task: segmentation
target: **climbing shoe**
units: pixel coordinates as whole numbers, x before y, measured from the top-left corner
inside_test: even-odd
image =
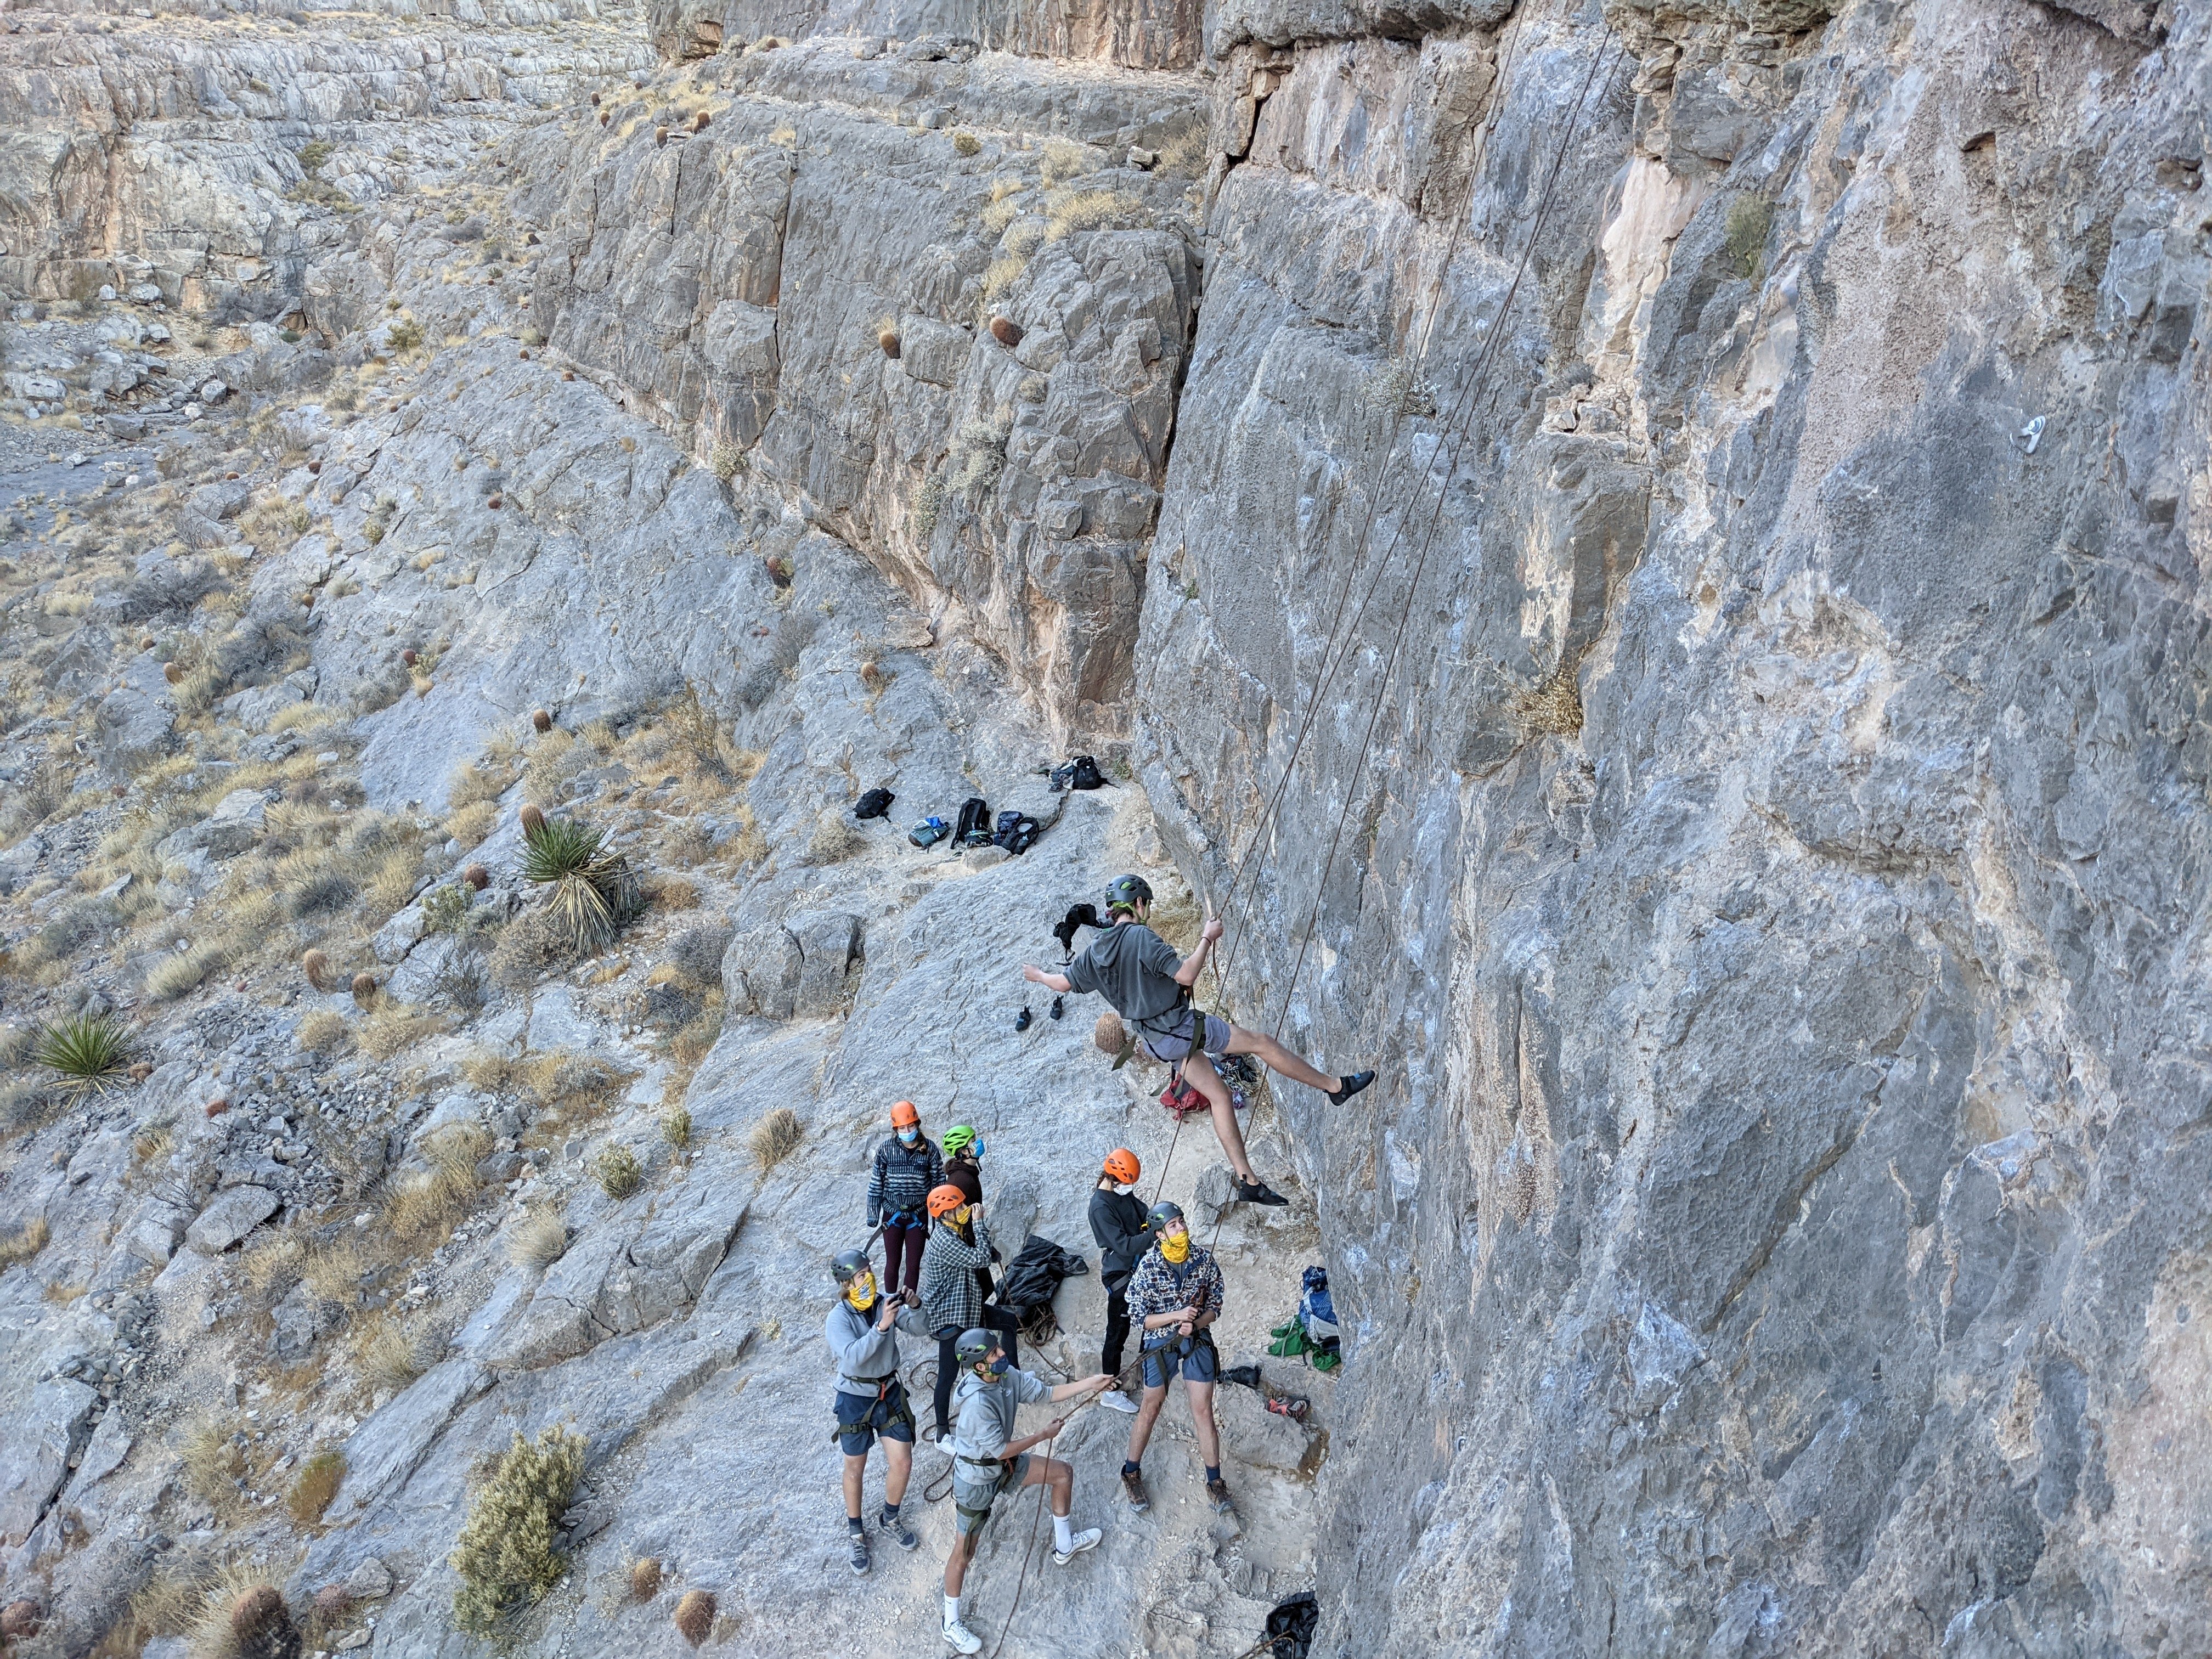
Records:
[[[963,1622],[956,1619],[945,1620],[941,1631],[945,1641],[963,1655],[973,1655],[980,1651],[983,1644],[981,1638],[966,1627]]]
[[[881,1529],[888,1532],[901,1549],[910,1551],[918,1547],[919,1537],[900,1513],[891,1512],[882,1517],[880,1522]]]
[[[1239,1179],[1234,1183],[1235,1201],[1251,1203],[1269,1206],[1285,1206],[1289,1200],[1261,1182],[1247,1182]]]
[[[1108,1408],[1127,1414],[1136,1414],[1139,1409],[1139,1404],[1119,1389],[1109,1389],[1101,1395],[1099,1403]]]
[[[1374,1071],[1369,1070],[1342,1076],[1342,1085],[1339,1090],[1330,1092],[1328,1097],[1334,1104],[1342,1104],[1367,1088],[1375,1079]]]
[[[857,1574],[865,1575],[870,1571],[871,1564],[869,1547],[864,1532],[854,1531],[848,1533],[851,1549],[849,1559],[853,1571]]]
[[[1097,1547],[1102,1540],[1102,1529],[1093,1528],[1073,1534],[1067,1549],[1054,1548],[1053,1560],[1056,1565],[1066,1566],[1079,1554]]]
[[[1048,1011],[1048,1017],[1056,1021],[1061,1019],[1064,1014],[1063,998],[1055,995]]]
[[[1309,1402],[1300,1396],[1274,1395],[1266,1398],[1266,1409],[1270,1413],[1299,1422],[1304,1421],[1310,1409]]]
[[[1149,1496],[1140,1473],[1137,1472],[1125,1471],[1121,1477],[1127,1499],[1134,1511],[1142,1513],[1150,1507]]]
[[[1224,1481],[1217,1478],[1206,1481],[1206,1489],[1208,1498],[1216,1512],[1234,1513],[1234,1501]]]
[[[1017,1033],[1026,1031],[1033,1022],[1033,1014],[1030,1008],[1025,1006],[1018,1014],[1013,1024]]]

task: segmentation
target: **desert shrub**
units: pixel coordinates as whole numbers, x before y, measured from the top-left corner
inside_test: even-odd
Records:
[[[245,1460],[236,1439],[237,1426],[225,1419],[205,1413],[189,1420],[183,1428],[178,1446],[185,1485],[198,1498],[221,1509],[234,1504],[238,1495],[236,1482],[246,1472]]]
[[[359,1027],[356,1040],[363,1052],[377,1060],[388,1060],[413,1046],[445,1030],[445,1022],[438,1016],[385,996],[380,999]]]
[[[20,1228],[0,1235],[0,1270],[32,1259],[44,1248],[50,1237],[50,1225],[44,1217],[37,1217]]]
[[[469,1212],[479,1190],[476,1166],[489,1150],[489,1136],[480,1126],[451,1126],[427,1141],[422,1148],[427,1167],[400,1185],[387,1204],[384,1218],[392,1235],[412,1243],[434,1236],[441,1241]]]
[[[489,801],[479,801],[458,808],[448,815],[442,826],[445,835],[466,848],[477,846],[489,835],[496,821],[496,805]]]
[[[548,973],[573,963],[579,954],[569,932],[555,919],[546,906],[532,906],[523,910],[498,932],[489,958],[490,975],[497,984],[515,990],[527,990]]]
[[[787,1107],[778,1107],[765,1114],[756,1124],[749,1135],[748,1145],[757,1165],[763,1173],[774,1168],[800,1144],[804,1132],[796,1114]]]
[[[422,905],[427,931],[432,933],[454,933],[459,932],[466,919],[472,902],[472,890],[461,882],[434,886],[424,894]]]
[[[624,1146],[614,1145],[604,1149],[593,1163],[593,1176],[608,1197],[619,1201],[634,1194],[643,1184],[644,1174],[642,1166],[635,1152]]]
[[[660,1120],[660,1131],[664,1141],[674,1150],[680,1152],[689,1148],[693,1139],[693,1126],[691,1117],[686,1108],[678,1105],[664,1112]]]
[[[343,1455],[335,1449],[325,1449],[314,1455],[302,1466],[286,1497],[287,1508],[296,1523],[303,1528],[318,1524],[339,1491],[347,1469]]]
[[[819,817],[807,850],[810,862],[819,866],[836,864],[866,848],[866,837],[847,820],[842,811],[834,808],[824,811]]]
[[[423,1334],[412,1328],[388,1311],[380,1310],[357,1328],[352,1344],[355,1373],[374,1390],[401,1392],[428,1370],[432,1358]]]
[[[169,954],[146,973],[145,985],[148,994],[158,1000],[170,1000],[185,995],[202,984],[209,975],[223,965],[225,952],[220,945],[204,943],[183,952]]]
[[[353,1044],[352,1028],[343,1016],[333,1010],[325,1009],[312,1012],[302,1018],[295,1033],[295,1040],[299,1047],[307,1051],[326,1055],[340,1053]]]
[[[111,1015],[95,1013],[70,1015],[41,1026],[30,1050],[33,1062],[54,1073],[57,1086],[73,1093],[92,1091],[104,1092],[116,1083],[130,1063],[131,1046],[127,1030]]]
[[[1042,175],[1046,184],[1054,184],[1083,172],[1086,166],[1086,153],[1083,145],[1063,137],[1053,137],[1046,139],[1042,146]]]
[[[582,1437],[556,1426],[540,1434],[533,1444],[515,1431],[510,1447],[490,1462],[477,1481],[466,1523],[449,1561],[462,1581],[453,1597],[456,1622],[469,1633],[489,1634],[504,1613],[534,1601],[557,1581],[565,1569],[558,1549],[560,1517],[568,1508],[581,1475],[586,1443]]]
[[[1725,246],[1731,262],[1743,278],[1756,281],[1764,265],[1764,251],[1771,220],[1772,206],[1763,198],[1747,194],[1738,196],[1729,205],[1725,225]]]
[[[543,1268],[561,1258],[567,1247],[567,1230],[558,1212],[549,1209],[539,1208],[528,1211],[515,1224],[508,1236],[507,1252],[511,1262],[526,1268]]]
[[[490,767],[479,763],[465,763],[454,768],[448,782],[448,805],[456,809],[477,804],[495,802],[513,781],[504,767]]]
[[[981,143],[975,135],[964,131],[956,131],[951,137],[952,146],[957,155],[964,158],[973,156],[980,152]]]
[[[1532,737],[1545,734],[1571,736],[1581,730],[1583,718],[1577,675],[1565,664],[1536,686],[1522,694],[1517,701],[1516,711],[1524,732]]]
[[[549,912],[567,934],[572,949],[578,953],[594,953],[611,943],[617,928],[636,913],[640,903],[637,883],[625,858],[605,848],[603,833],[575,819],[548,819],[526,835],[521,868],[524,879],[550,890]]]

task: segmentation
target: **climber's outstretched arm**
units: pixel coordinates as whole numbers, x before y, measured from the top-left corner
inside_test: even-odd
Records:
[[[1063,994],[1070,994],[1073,988],[1070,981],[1063,975],[1048,972],[1032,964],[1024,964],[1024,975],[1026,981],[1044,986],[1056,993]]]

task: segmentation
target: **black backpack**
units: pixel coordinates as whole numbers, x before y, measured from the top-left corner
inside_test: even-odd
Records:
[[[993,837],[990,809],[984,799],[970,797],[961,805],[953,837],[956,847],[963,848],[992,844]]]
[[[1039,820],[1018,811],[1009,811],[998,814],[995,833],[991,837],[993,843],[1016,855],[1025,853],[1042,832]]]
[[[865,793],[853,808],[855,819],[870,819],[885,816],[896,799],[891,792],[882,788],[874,788]]]
[[[1106,781],[1099,771],[1095,758],[1089,755],[1078,755],[1050,774],[1050,786],[1054,793],[1063,789],[1095,790],[1104,786]]]

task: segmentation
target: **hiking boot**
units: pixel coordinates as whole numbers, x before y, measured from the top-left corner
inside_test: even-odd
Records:
[[[1258,1180],[1249,1182],[1238,1179],[1234,1183],[1235,1201],[1252,1203],[1269,1206],[1285,1206],[1290,1200]]]
[[[945,1641],[963,1655],[973,1655],[980,1651],[983,1644],[981,1639],[957,1618],[945,1620],[941,1632]]]
[[[865,1576],[871,1569],[870,1552],[865,1534],[861,1532],[852,1532],[849,1535],[851,1548],[849,1559],[853,1571],[857,1574]]]
[[[1125,1471],[1121,1477],[1128,1502],[1135,1512],[1141,1513],[1148,1510],[1150,1504],[1149,1496],[1140,1472]]]
[[[1206,1491],[1212,1507],[1217,1512],[1234,1513],[1234,1503],[1230,1490],[1223,1480],[1215,1479],[1206,1481]]]
[[[1099,1403],[1109,1409],[1127,1414],[1136,1414],[1139,1409],[1139,1404],[1119,1389],[1110,1389],[1101,1394]]]
[[[1101,1529],[1094,1528],[1072,1534],[1068,1548],[1065,1550],[1054,1549],[1053,1558],[1055,1565],[1066,1566],[1076,1555],[1096,1547],[1101,1540],[1103,1534]]]
[[[1342,1076],[1340,1088],[1328,1094],[1333,1103],[1341,1105],[1371,1085],[1375,1079],[1374,1071],[1369,1070]]]
[[[902,1515],[891,1515],[880,1522],[882,1529],[888,1532],[900,1548],[911,1551],[918,1547],[919,1537]]]

